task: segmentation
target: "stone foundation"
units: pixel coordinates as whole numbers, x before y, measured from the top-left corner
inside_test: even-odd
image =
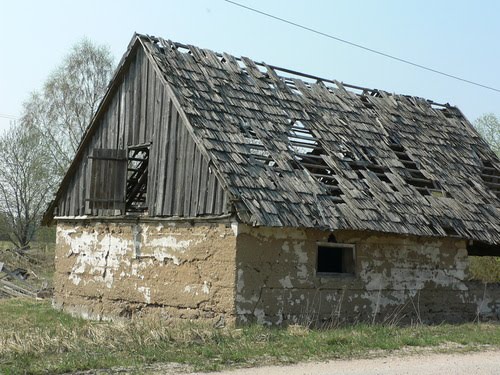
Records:
[[[116,317],[129,317],[155,314],[167,319],[172,318],[222,320],[233,321],[234,302],[235,246],[236,239],[230,224],[216,224],[194,225],[188,223],[156,222],[132,223],[67,221],[58,223],[57,232],[56,261],[54,304],[68,311],[93,319],[106,319]]]

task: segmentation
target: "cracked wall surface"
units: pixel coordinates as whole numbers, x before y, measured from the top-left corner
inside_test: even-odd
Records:
[[[54,302],[56,306],[89,318],[104,319],[120,316],[129,317],[147,314],[158,314],[164,318],[183,318],[190,319],[233,320],[235,280],[235,236],[230,224],[202,224],[177,223],[169,221],[135,223],[60,221],[57,226],[56,269],[54,280]]]
[[[326,242],[331,233],[317,230],[296,229],[256,228],[240,225],[237,240],[236,271],[236,314],[240,323],[255,321],[265,324],[299,324],[367,321],[404,322],[451,322],[475,319],[478,314],[483,317],[497,318],[500,311],[500,289],[497,285],[485,286],[467,281],[468,258],[464,241],[454,239],[411,237],[362,232],[344,231],[334,233],[338,242],[355,244],[356,275],[341,275],[321,277],[316,275],[316,256],[317,242]]]
[[[428,238],[349,231],[335,232],[336,241],[355,245],[355,275],[316,276],[317,242],[326,242],[332,233],[309,229],[251,227],[234,223],[190,224],[186,222],[158,221],[128,223],[67,220],[58,222],[57,237],[54,305],[88,318],[99,319],[140,316],[156,314],[163,318],[200,319],[228,323],[258,322],[264,324],[304,324],[366,321],[405,322],[455,322],[480,318],[500,318],[500,286],[468,281],[468,259],[464,241],[454,239]]]

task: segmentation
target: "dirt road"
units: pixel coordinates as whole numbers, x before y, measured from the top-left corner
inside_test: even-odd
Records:
[[[276,366],[243,369],[213,373],[209,375],[333,375],[337,374],[348,375],[437,375],[445,374],[450,375],[500,375],[500,351],[488,351],[465,354],[428,354],[405,356],[400,355],[371,359],[344,360],[324,362],[313,362],[287,366]],[[194,373],[191,375],[201,375],[206,373]]]

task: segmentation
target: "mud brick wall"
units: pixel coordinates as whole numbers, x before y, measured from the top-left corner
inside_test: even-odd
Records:
[[[266,324],[285,324],[296,323],[307,324],[317,321],[325,323],[371,321],[396,323],[419,322],[452,322],[474,320],[478,314],[484,318],[498,317],[500,309],[500,289],[490,285],[485,296],[482,286],[467,281],[468,259],[464,240],[395,236],[382,234],[347,231],[334,233],[338,242],[355,244],[356,274],[322,277],[316,275],[316,260],[317,242],[326,242],[330,233],[316,230],[292,229],[252,228],[240,224],[237,240],[236,270],[237,274],[236,291],[236,312],[240,323],[255,321]]]
[[[316,274],[317,242],[326,242],[331,233],[317,230],[285,228],[258,228],[240,224],[195,224],[167,221],[133,222],[129,223],[68,220],[58,222],[57,234],[54,306],[87,318],[100,319],[157,315],[164,319],[200,319],[226,323],[299,324],[369,321],[396,323],[420,322],[429,323],[468,321],[500,318],[500,286],[468,281],[468,260],[464,240],[388,235],[377,233],[342,231],[334,233],[338,242],[355,244],[355,275],[320,276]]]
[[[216,321],[233,319],[235,280],[235,248],[236,238],[230,224],[215,224],[193,225],[187,223],[159,222],[127,223],[84,221],[60,221],[57,226],[56,267],[54,282],[55,291],[54,300],[55,306],[85,317],[96,319],[139,316],[147,314],[157,314],[163,318],[207,319]]]

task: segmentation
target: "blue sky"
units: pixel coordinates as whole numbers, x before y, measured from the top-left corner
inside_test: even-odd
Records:
[[[135,31],[236,55],[242,55],[272,64],[370,88],[379,88],[391,92],[420,96],[439,102],[457,105],[471,121],[486,112],[500,113],[500,94],[417,69],[340,43],[249,12],[221,0],[114,1],[108,0],[65,1],[47,0],[42,1],[0,0],[0,115],[19,116],[23,102],[33,90],[39,89],[49,74],[61,61],[75,43],[85,36],[97,43],[109,46],[118,62]],[[237,0],[244,4],[377,50],[500,89],[500,49],[498,43],[500,32],[500,1],[404,1],[398,0],[361,1]],[[9,126],[9,120],[0,116],[0,132]]]

